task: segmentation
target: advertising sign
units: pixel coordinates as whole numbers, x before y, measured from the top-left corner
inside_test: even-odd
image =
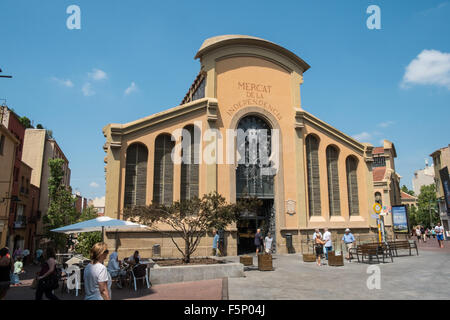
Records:
[[[402,206],[392,206],[392,215],[394,232],[397,233],[409,233],[409,231],[407,209],[405,205],[400,205]]]
[[[447,212],[447,213],[450,217],[450,181],[449,172],[447,167],[444,168],[440,170],[440,175],[443,188],[444,192],[445,202],[446,200]]]

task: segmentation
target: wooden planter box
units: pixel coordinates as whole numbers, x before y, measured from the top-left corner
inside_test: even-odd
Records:
[[[335,255],[334,251],[328,253],[328,265],[331,266],[344,266],[344,256],[341,252],[341,255],[337,256]]]
[[[241,263],[245,266],[252,266],[253,264],[253,257],[251,256],[240,256],[240,263]]]
[[[272,259],[272,255],[270,254],[259,254],[258,257],[258,269],[261,271],[271,271],[273,270]]]
[[[306,262],[314,262],[316,261],[316,257],[315,254],[305,253],[303,255],[303,261]]]

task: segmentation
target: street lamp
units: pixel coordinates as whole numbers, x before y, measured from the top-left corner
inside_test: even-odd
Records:
[[[0,78],[12,78],[12,76],[10,75],[0,75]],[[2,70],[0,67],[0,72],[1,74]]]
[[[5,200],[11,200],[13,202],[20,202],[20,199],[16,196],[14,195],[10,197],[3,197],[0,202],[1,203],[5,202]]]

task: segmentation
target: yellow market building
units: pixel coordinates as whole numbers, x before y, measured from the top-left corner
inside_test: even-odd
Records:
[[[293,247],[297,253],[305,250],[302,242],[311,237],[315,228],[329,227],[334,240],[339,239],[347,227],[357,236],[362,237],[376,233],[376,220],[372,217],[374,200],[372,164],[372,145],[360,142],[319,119],[302,108],[300,90],[304,73],[311,67],[296,54],[276,44],[259,38],[237,35],[225,35],[207,39],[196,54],[201,66],[199,73],[180,105],[159,113],[125,124],[109,124],[102,129],[105,137],[106,189],[105,215],[120,219],[126,206],[147,205],[153,202],[166,203],[216,191],[232,203],[245,195],[255,195],[263,201],[263,208],[257,214],[244,216],[225,231],[227,255],[233,255],[253,251],[253,236],[257,227],[272,232],[277,253],[287,253],[286,234],[292,235]],[[142,256],[152,256],[152,246],[158,243],[161,247],[161,257],[176,257],[181,256],[170,240],[155,232],[137,230],[107,234],[107,240],[111,248],[118,247],[120,256],[126,256],[138,249]],[[236,136],[231,135],[238,129],[251,133],[255,129],[267,130],[269,147],[276,160],[276,169],[270,174],[261,174],[263,166],[238,163]],[[190,157],[199,161],[189,164],[173,162],[170,153],[181,143],[180,128],[193,134],[188,143],[193,146]],[[212,239],[209,235],[203,238],[195,255],[200,256],[210,255]],[[215,161],[204,161],[212,157]]]

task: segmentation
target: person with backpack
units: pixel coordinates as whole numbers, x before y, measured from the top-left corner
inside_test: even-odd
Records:
[[[4,299],[10,287],[11,282],[10,279],[10,275],[13,273],[14,269],[12,258],[10,255],[9,249],[5,247],[5,248],[0,249],[0,300]]]
[[[59,285],[58,282],[59,281],[57,272],[56,263],[56,256],[55,252],[53,248],[49,247],[46,251],[46,256],[47,260],[43,265],[40,271],[37,275],[37,280],[38,282],[36,292],[35,300],[42,300],[43,293],[50,300],[60,300],[55,294],[54,296],[53,290],[57,289]]]

